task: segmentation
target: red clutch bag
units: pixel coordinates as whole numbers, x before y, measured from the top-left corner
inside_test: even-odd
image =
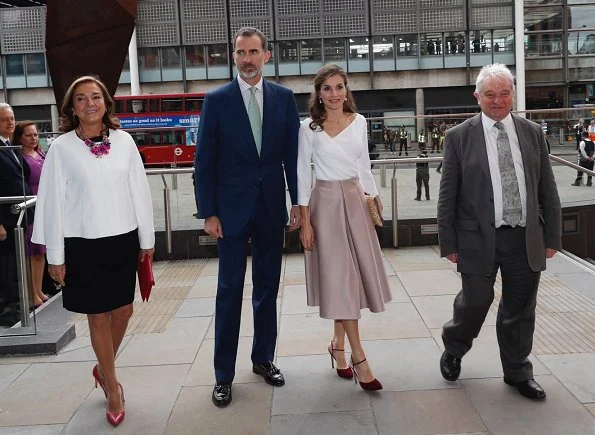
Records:
[[[143,301],[148,301],[150,294],[152,288],[155,284],[154,278],[152,270],[152,262],[146,256],[143,261],[138,260],[137,269],[141,297]]]

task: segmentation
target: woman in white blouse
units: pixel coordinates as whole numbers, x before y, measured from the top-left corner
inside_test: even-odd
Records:
[[[85,76],[75,80],[68,88],[61,107],[60,130],[65,133],[54,141],[47,155],[40,179],[34,225],[33,242],[46,245],[49,275],[62,285],[63,306],[70,311],[87,314],[92,346],[98,361],[92,372],[96,384],[101,385],[107,400],[106,419],[115,427],[124,419],[124,391],[116,376],[115,359],[132,313],[138,261],[153,261],[154,233],[151,194],[142,162],[134,141],[129,134],[119,129],[119,121],[114,115],[114,102],[103,83],[93,76]]]
[[[360,340],[358,323],[363,307],[375,312],[384,311],[384,303],[390,301],[391,297],[378,240],[368,209],[364,192],[374,197],[380,211],[382,206],[371,170],[367,144],[367,124],[364,117],[356,113],[352,94],[347,85],[347,76],[341,68],[335,65],[326,65],[318,73],[314,80],[315,89],[310,98],[310,117],[301,123],[298,150],[298,200],[302,215],[301,241],[305,249],[307,298],[309,306],[320,306],[320,317],[334,319],[334,336],[328,348],[333,368],[337,361],[337,374],[344,378],[356,378],[364,390],[380,390],[382,386],[372,373]],[[348,366],[345,356],[345,334],[348,339],[352,354]],[[315,184],[312,188],[311,165],[313,161]]]

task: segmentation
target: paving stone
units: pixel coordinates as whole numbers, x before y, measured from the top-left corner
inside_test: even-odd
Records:
[[[216,408],[213,404],[211,398],[212,386],[190,387],[183,387],[172,411],[165,433],[169,435],[215,435],[228,434],[259,435],[268,434],[270,427],[270,406],[273,387],[263,383],[254,383],[250,384],[234,384],[232,388],[233,402],[225,408]]]
[[[437,296],[428,296],[412,297],[413,302],[419,311],[427,327],[431,329],[440,328],[449,320],[452,318],[454,297],[453,295],[441,295]],[[483,325],[496,325],[496,316],[491,312],[489,312]]]
[[[366,341],[362,343],[373,374],[382,382],[384,388],[383,392],[390,391],[424,390],[435,389],[460,388],[462,386],[457,382],[452,383],[444,380],[440,373],[439,366],[440,350],[432,338],[413,338],[409,339]]]
[[[539,360],[549,368],[558,380],[562,382],[578,400],[584,403],[589,402],[595,402],[595,373],[593,369],[595,368],[595,353],[586,353],[584,354],[546,355],[539,356]]]
[[[4,427],[0,427],[0,435],[59,435],[63,429],[64,425],[41,425],[37,426],[26,426]]]
[[[188,364],[193,362],[200,345],[212,319],[208,317],[195,317],[191,318],[172,318],[169,322],[167,330],[163,333],[135,334],[122,351],[116,361],[117,367],[130,366],[174,364]]]
[[[394,434],[397,427],[400,434],[417,435],[445,433],[462,433],[483,432],[487,430],[469,398],[463,390],[450,390],[413,391],[397,392],[386,394],[379,398],[373,397],[372,404],[381,434]]]
[[[340,378],[330,366],[330,356],[326,355],[317,355],[286,357],[278,357],[278,365],[283,371],[286,382],[284,387],[274,389],[272,408],[272,415],[317,413],[328,412],[362,410],[370,409],[370,395],[354,384],[352,380]]]
[[[13,382],[0,395],[0,401],[2,410],[0,424],[4,426],[57,424],[67,423],[79,405],[91,391],[93,379],[91,373],[94,364],[86,362],[73,362],[69,363],[52,363],[32,364]]]
[[[362,340],[373,340],[390,339],[407,338],[430,337],[430,333],[419,314],[411,302],[405,303],[393,303],[385,305],[386,311],[379,313],[372,313],[367,310],[362,310],[362,316],[359,327],[360,331],[360,336]]]
[[[177,311],[174,315],[175,318],[190,317],[198,317],[213,316],[215,313],[215,298],[195,298],[193,299],[187,299],[182,303]]]
[[[184,382],[184,386],[198,386],[202,385],[213,386],[215,382],[215,377],[213,361],[214,359],[214,339],[205,339],[202,343],[195,360],[191,367],[187,376]],[[252,348],[252,337],[239,337],[238,352],[236,360],[236,373],[233,383],[264,382],[263,378],[257,375],[252,372],[251,352]]]
[[[350,435],[377,434],[374,416],[371,411],[366,411],[332,412],[312,414],[286,415],[273,416],[271,422],[271,428],[270,435],[318,435],[325,434],[329,435],[333,434]]]
[[[589,404],[585,404],[586,409],[595,417],[595,403],[587,403]]]
[[[404,287],[403,284],[396,274],[392,276],[388,276],[388,280],[390,288],[392,299],[390,303],[411,302],[411,300]]]
[[[402,271],[396,273],[403,284],[407,292],[411,296],[444,295],[456,295],[461,289],[461,279],[452,269],[448,268],[449,269]]]
[[[592,435],[595,431],[595,419],[576,398],[571,395],[564,386],[552,376],[537,376],[536,381],[547,391],[547,398],[543,401],[533,401],[522,396],[513,388],[496,379],[489,379],[467,380],[462,381],[464,388],[482,419],[490,434],[497,435],[554,434]]]
[[[306,284],[300,285],[284,285],[284,291],[282,307],[282,314],[318,313],[319,309],[318,307],[309,307],[307,304]]]
[[[283,315],[280,325],[277,352],[277,356],[320,354],[327,353],[327,347],[331,340],[333,335],[333,320],[323,319],[316,313],[307,314]]]
[[[462,367],[460,379],[485,378],[491,377],[502,378],[503,374],[502,367],[496,333],[495,326],[484,325],[477,339],[475,340],[471,349],[464,357],[462,361]],[[543,365],[539,358],[532,354],[528,357],[533,365],[533,371],[534,375],[551,374],[547,367]],[[442,329],[432,329],[431,333],[442,352],[444,348],[443,342],[441,337]]]
[[[29,364],[6,364],[4,365],[0,365],[0,393],[10,386],[10,384],[18,378],[23,372],[29,368]]]
[[[447,269],[451,269],[447,262],[441,259],[431,246],[421,246],[419,247],[409,247],[405,249],[384,249],[384,252],[388,260],[396,272],[410,270],[424,270]]]
[[[118,378],[123,386],[126,400],[126,414],[125,419],[117,429],[118,433],[151,435],[160,435],[164,433],[167,422],[181,389],[181,385],[190,365],[170,365],[168,366],[130,367],[118,369]],[[95,435],[106,434],[113,434],[115,430],[105,419],[106,402],[101,389],[97,389],[85,399],[63,431],[63,435],[77,435],[86,433]]]

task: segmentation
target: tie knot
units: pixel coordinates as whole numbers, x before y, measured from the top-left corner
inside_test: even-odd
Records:
[[[505,127],[503,123],[499,122],[496,122],[494,125],[498,130],[502,132],[505,131]]]
[[[5,143],[6,143],[7,146],[11,146],[11,144],[10,140],[7,139]]]
[[[251,94],[251,96],[255,96],[256,92],[258,89],[257,87],[253,86],[249,88],[249,90]]]

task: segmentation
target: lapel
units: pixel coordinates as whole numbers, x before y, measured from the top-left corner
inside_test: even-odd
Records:
[[[231,100],[229,106],[228,104],[230,119],[235,119],[238,123],[238,129],[245,142],[241,149],[253,157],[256,156],[258,159],[258,154],[246,108],[241,92],[237,77],[236,76],[229,85],[229,92],[228,94]]]
[[[471,149],[475,150],[476,156],[485,175],[490,181],[491,185],[491,177],[487,152],[487,149],[481,116],[481,112],[480,114],[471,119],[471,126],[470,124],[471,133],[469,136],[474,143],[470,144]]]
[[[267,152],[271,151],[269,147],[273,145],[272,134],[274,132],[275,124],[273,121],[275,117],[275,112],[277,109],[275,95],[275,89],[267,80],[263,79],[263,121],[262,128],[261,159]]]
[[[530,151],[528,148],[531,143],[531,138],[530,138],[528,129],[523,125],[521,119],[515,115],[512,115],[512,117],[519,143],[519,147],[522,155],[523,167],[526,168],[529,161],[530,161],[529,156]]]
[[[21,162],[19,158],[13,149],[7,149],[5,150],[0,150],[1,153],[5,153],[7,159],[17,166],[19,170],[22,166]],[[0,138],[0,147],[5,147],[6,143],[2,140]]]

